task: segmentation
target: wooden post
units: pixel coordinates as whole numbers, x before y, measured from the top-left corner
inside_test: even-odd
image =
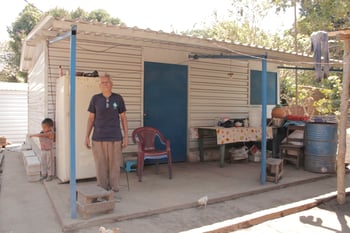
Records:
[[[344,50],[343,63],[344,61],[343,70],[343,81],[341,97],[340,115],[340,119],[338,127],[339,131],[339,143],[337,161],[337,202],[340,204],[344,204],[346,200],[345,185],[345,165],[346,143],[346,131],[348,111],[349,88],[350,72],[350,38],[346,38],[344,41]]]

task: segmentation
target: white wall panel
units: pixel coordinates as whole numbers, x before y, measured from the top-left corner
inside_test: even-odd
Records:
[[[126,103],[129,126],[129,137],[134,129],[141,126],[143,118],[141,114],[143,104],[142,95],[142,80],[143,76],[142,67],[142,55],[140,47],[127,46],[114,43],[99,43],[77,39],[77,51],[76,72],[90,72],[97,70],[101,76],[106,72],[110,74],[113,80],[113,91],[122,95]],[[65,74],[69,69],[69,41],[61,41],[54,44],[50,45],[48,52],[49,56],[48,57],[49,69],[48,74],[52,88],[48,87],[48,91],[53,100],[50,104],[50,109],[55,110],[55,81],[58,77],[58,67],[61,65]],[[87,111],[86,117],[88,117],[88,113]]]
[[[201,126],[214,126],[218,119],[226,116],[232,118],[244,118],[248,116],[249,77],[249,71],[248,62],[244,62],[236,60],[216,59],[200,59],[190,61],[189,74],[189,128]],[[190,139],[189,149],[194,149],[198,147],[197,139]],[[210,143],[206,143],[207,146],[215,145],[215,140]],[[231,77],[230,73],[234,74]]]
[[[8,142],[13,143],[24,143],[27,133],[28,121],[28,99],[27,95],[28,91],[28,85],[25,83],[0,83],[0,136],[5,136]]]
[[[48,107],[47,104],[46,80],[45,79],[46,75],[45,74],[45,55],[43,52],[38,58],[36,63],[31,71],[28,76],[28,117],[29,115],[28,122],[28,133],[37,133],[41,131],[41,121],[46,117],[48,117],[47,112]]]

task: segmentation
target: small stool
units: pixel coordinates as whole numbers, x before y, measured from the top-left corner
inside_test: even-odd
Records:
[[[126,160],[125,163],[125,171],[127,172],[136,171],[136,168],[132,168],[132,166],[137,166],[137,160]]]
[[[108,212],[114,209],[115,206],[114,193],[113,191],[107,191],[104,189],[100,187],[93,185],[91,186],[86,186],[78,187],[77,190],[77,205],[78,211],[83,217],[84,218],[88,218],[91,214],[104,212]]]
[[[268,158],[266,161],[266,172],[267,170],[266,179],[267,181],[274,182],[277,184],[280,179],[282,178],[283,172],[283,159],[272,158]]]

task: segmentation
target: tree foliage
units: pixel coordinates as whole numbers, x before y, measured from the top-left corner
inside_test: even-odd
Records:
[[[113,25],[118,25],[123,24],[121,20],[119,18],[113,17],[105,10],[101,9],[94,10],[90,12],[85,12],[82,8],[78,8],[75,10],[70,12],[66,10],[63,8],[55,8],[50,10],[45,14],[53,16],[56,18],[60,18],[64,17],[68,19],[80,19],[86,21],[95,21],[100,22],[109,23]]]
[[[332,31],[344,28],[350,26],[350,0],[312,0],[314,1],[306,0],[301,0],[300,3],[300,19],[298,22],[299,31],[303,34],[310,35],[312,32],[321,30],[326,31]]]
[[[218,16],[214,15],[215,19],[212,25],[207,26],[203,29],[199,29],[186,32],[188,34],[221,40],[231,40],[229,41],[258,45],[290,52],[295,50],[295,42],[299,52],[311,55],[310,46],[310,36],[312,32],[323,30],[324,31],[333,31],[350,26],[349,18],[350,14],[350,0],[279,0],[265,1],[243,0],[232,0],[232,9],[229,10],[231,14],[232,20],[221,21],[217,20]],[[341,78],[335,73],[331,73],[331,77],[319,83],[314,80],[315,75],[314,71],[305,71],[299,70],[297,72],[299,88],[302,86],[319,88],[324,95],[323,99],[315,103],[318,112],[325,113],[330,113],[336,111],[339,106],[339,93],[336,91],[339,85],[335,85]],[[300,16],[295,20],[297,30],[295,31],[294,24],[287,30],[282,33],[278,33],[272,34],[262,29],[263,27],[259,23],[265,18],[268,13],[274,12],[277,14],[282,13],[294,6]],[[279,74],[281,87],[281,95],[294,102],[298,99],[300,103],[309,97],[310,92],[308,89],[296,91],[296,74],[295,70],[280,70]],[[330,52],[331,58],[338,59],[342,59],[342,44],[338,42],[330,44]],[[330,83],[333,83],[337,88],[330,88]]]
[[[0,81],[5,82],[17,82],[16,76],[17,70],[9,66],[13,61],[14,57],[14,53],[10,51],[9,47],[9,43],[3,42],[0,45],[1,54],[0,59],[0,64],[2,64],[0,68],[1,72],[0,73]]]
[[[203,25],[202,29],[193,30],[185,32],[187,34],[220,40],[229,40],[234,42],[245,43],[270,47],[274,45],[279,45],[279,41],[277,36],[272,40],[268,37],[272,36],[262,30],[261,23],[268,13],[268,11],[273,5],[267,0],[256,1],[254,0],[232,0],[231,7],[233,8],[228,10],[231,18],[235,20],[220,20],[216,12],[214,14],[214,22],[210,25]]]
[[[297,21],[298,40],[298,44],[302,44],[301,40],[308,42],[298,46],[302,52],[310,53],[310,36],[313,32],[320,31],[334,31],[349,27],[350,25],[350,0],[340,0],[302,0],[290,2],[292,1],[284,0],[275,0],[274,2],[280,7],[279,10],[284,10],[289,7],[293,7],[294,2],[297,4],[299,12],[299,17]],[[324,96],[322,99],[318,100],[313,105],[320,114],[326,114],[333,113],[339,110],[340,104],[340,94],[339,92],[342,74],[332,72],[330,77],[319,83],[314,81],[314,72],[306,71],[302,72],[298,72],[299,80],[300,85],[317,87]],[[343,46],[341,41],[331,40],[329,42],[330,57],[334,59],[342,59],[343,53]],[[287,84],[289,80],[295,80],[293,73],[287,75],[281,76],[283,80],[281,87],[283,95],[289,92],[289,96],[293,96],[289,91],[294,89],[293,85]],[[303,100],[303,96],[299,95],[298,98]]]
[[[19,72],[20,59],[23,39],[27,36],[43,16],[50,15],[57,18],[78,19],[91,21],[95,20],[99,22],[106,22],[114,25],[123,24],[121,20],[118,18],[110,16],[108,12],[102,9],[95,10],[90,12],[87,12],[80,8],[70,12],[62,8],[57,8],[51,9],[47,12],[43,13],[34,6],[28,3],[16,19],[7,29],[10,39],[7,46],[2,46],[2,52],[1,63],[4,64],[0,72],[0,79],[6,81],[26,81],[26,74]]]
[[[22,11],[17,18],[7,30],[10,38],[8,45],[3,47],[2,53],[4,54],[1,61],[4,65],[3,69],[1,70],[0,75],[2,80],[15,81],[21,81],[21,77],[25,79],[26,75],[20,72],[19,71],[19,67],[21,54],[22,42],[23,40],[29,33],[34,27],[41,18],[41,12],[39,11],[31,5],[27,5]]]

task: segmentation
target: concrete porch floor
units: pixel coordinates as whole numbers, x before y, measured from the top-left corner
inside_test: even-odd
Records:
[[[285,166],[283,177],[278,184],[267,182],[264,185],[260,184],[260,163],[246,162],[237,162],[230,164],[226,163],[224,168],[219,168],[219,162],[205,162],[201,163],[177,163],[173,165],[173,179],[169,181],[167,173],[167,165],[160,165],[160,173],[156,175],[154,166],[145,166],[143,181],[139,183],[135,172],[129,173],[130,192],[128,191],[125,174],[122,172],[120,179],[121,183],[120,192],[117,194],[122,198],[121,202],[116,202],[115,208],[113,212],[106,214],[96,214],[85,220],[80,215],[75,219],[71,219],[70,192],[70,184],[59,184],[57,179],[51,182],[44,182],[45,188],[57,214],[60,223],[64,231],[68,231],[95,225],[100,224],[148,216],[198,206],[197,199],[207,195],[209,199],[208,204],[221,202],[282,188],[293,185],[316,181],[317,180],[330,176],[326,174],[318,174],[296,169],[295,166],[289,165]],[[95,185],[97,181],[82,181],[77,183],[77,187],[88,185]]]
[[[70,184],[59,184],[57,179],[50,182],[39,182],[29,183],[26,178],[21,152],[5,152],[4,170],[1,176],[0,203],[0,232],[36,232],[44,226],[53,230],[48,232],[57,232],[57,228],[67,231],[73,231],[103,224],[118,222],[122,224],[129,224],[127,220],[131,221],[146,218],[152,215],[177,212],[175,210],[191,210],[198,206],[197,201],[200,197],[209,196],[208,204],[219,203],[227,203],[235,200],[243,209],[237,212],[238,216],[242,214],[258,211],[262,204],[267,208],[314,196],[310,192],[321,189],[325,191],[334,190],[333,182],[331,186],[327,178],[335,175],[310,173],[286,164],[283,177],[278,184],[267,182],[263,185],[260,184],[260,164],[251,162],[238,162],[230,164],[226,163],[224,168],[219,168],[219,162],[187,163],[177,163],[173,165],[173,179],[169,180],[167,174],[167,165],[160,165],[160,174],[155,174],[154,166],[147,166],[144,173],[143,182],[139,182],[135,173],[129,173],[130,192],[127,187],[125,175],[122,171],[120,192],[118,196],[122,197],[121,202],[116,202],[114,211],[107,214],[96,214],[85,220],[80,215],[75,219],[71,219],[70,200]],[[261,198],[261,204],[258,205],[248,197],[256,197],[260,195],[271,196],[272,200],[267,201]],[[78,182],[77,186],[95,185],[97,181]],[[284,189],[287,194],[281,194]],[[288,191],[290,187],[292,191]]]

